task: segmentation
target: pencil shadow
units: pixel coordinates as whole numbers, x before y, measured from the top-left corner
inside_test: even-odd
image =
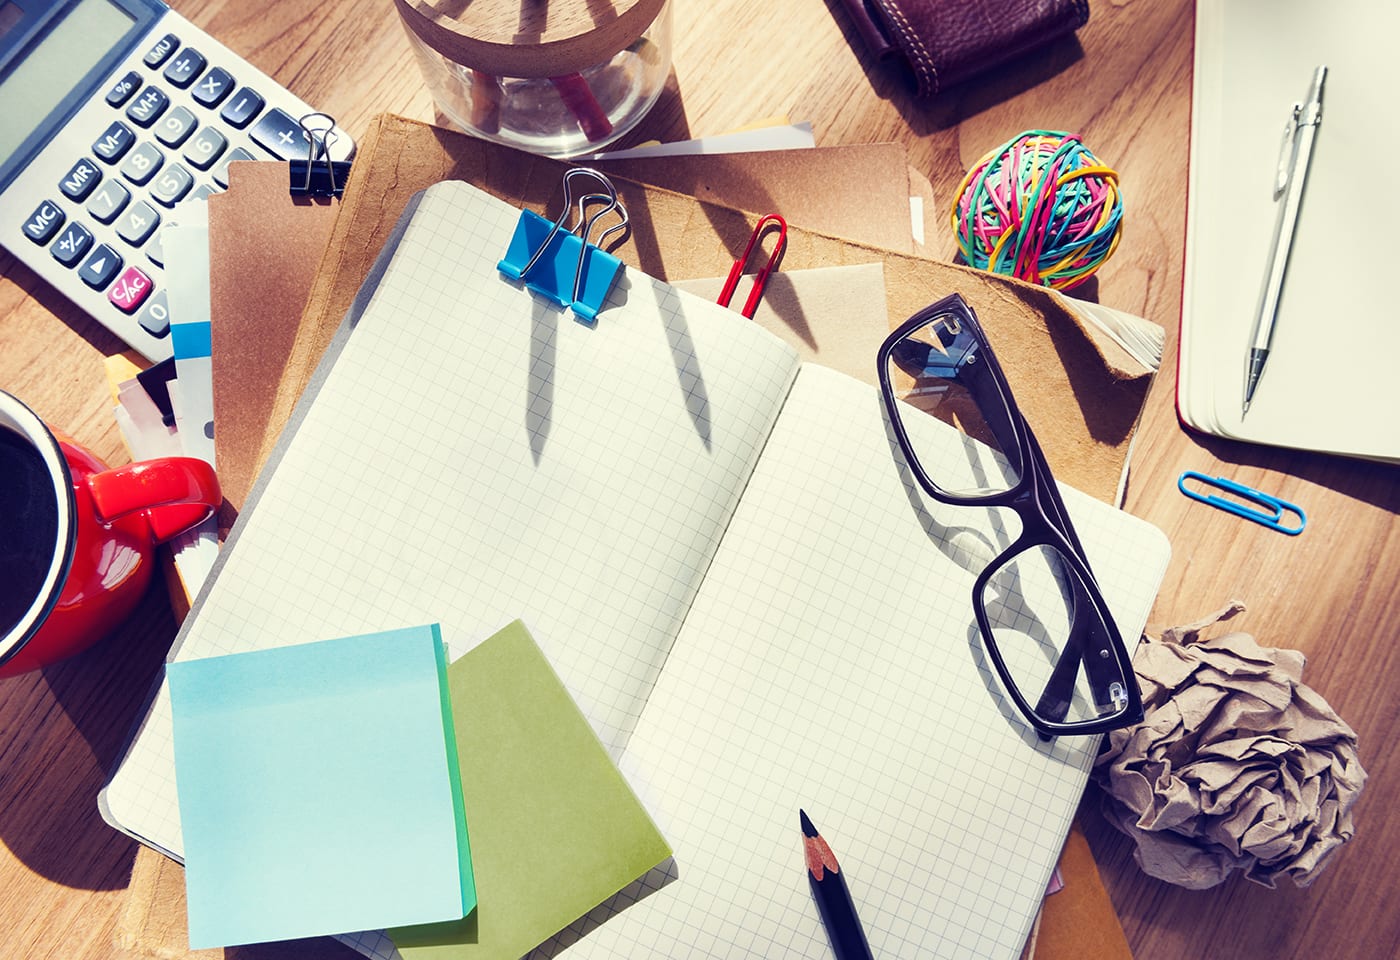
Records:
[[[524,424],[534,464],[539,467],[552,424],[555,372],[557,360],[557,340],[560,311],[547,304],[539,297],[531,297],[531,330],[530,349],[526,373],[528,384]]]
[[[103,641],[82,654],[38,671],[0,681],[0,838],[11,853],[37,875],[67,887],[89,890],[115,890],[128,886],[136,843],[104,823],[94,800],[125,748],[126,738],[141,716],[176,629],[164,584],[158,578],[131,616]]]
[[[663,327],[671,354],[682,401],[707,452],[712,449],[712,425],[708,394],[697,351],[685,317],[684,302],[675,290],[668,287],[664,291],[659,305],[664,318]]]

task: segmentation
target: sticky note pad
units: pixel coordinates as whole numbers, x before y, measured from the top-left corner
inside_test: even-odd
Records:
[[[474,907],[476,898],[446,682],[446,656],[436,624],[168,664],[178,796],[185,856],[190,945],[195,949],[460,919]]]
[[[669,847],[524,625],[516,620],[451,664],[448,669],[465,806],[471,821],[473,865],[480,895],[476,912],[464,922],[388,931],[404,960],[515,960],[566,928],[672,855]]]

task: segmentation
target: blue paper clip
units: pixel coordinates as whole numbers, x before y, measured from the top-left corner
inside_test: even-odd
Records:
[[[610,235],[627,227],[628,217],[612,183],[602,174],[590,168],[576,166],[563,174],[564,206],[558,218],[551,222],[529,210],[523,210],[505,255],[497,269],[509,279],[523,282],[527,288],[572,311],[581,322],[592,326],[620,271],[621,261],[600,248]],[[588,175],[601,183],[603,192],[584,193],[577,201],[577,223],[571,228],[562,229],[574,205],[572,179]],[[599,234],[597,243],[587,242],[595,222],[612,210],[618,213],[621,221]],[[589,207],[599,207],[593,214],[588,213]]]
[[[1296,536],[1302,532],[1306,524],[1306,518],[1299,506],[1224,478],[1211,478],[1199,472],[1189,470],[1180,475],[1178,487],[1187,497],[1248,519],[1287,535]],[[1283,521],[1288,513],[1297,516],[1296,526],[1285,526]],[[1207,491],[1188,487],[1187,480],[1198,481]],[[1209,490],[1222,491],[1240,499],[1231,499],[1207,492]]]

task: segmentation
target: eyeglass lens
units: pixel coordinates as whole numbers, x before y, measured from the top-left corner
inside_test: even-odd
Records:
[[[990,573],[978,600],[990,626],[989,641],[1005,665],[1007,677],[1039,719],[1058,723],[1082,723],[1121,715],[1128,709],[1127,679],[1111,649],[1108,629],[1077,569],[1055,546],[1035,545],[1002,559]]]
[[[1011,427],[1011,413],[990,369],[983,359],[981,341],[972,328],[953,313],[938,314],[897,341],[888,352],[888,381],[898,402],[896,410],[918,460],[931,482],[946,493],[956,497],[989,496],[1007,491],[1018,483],[1023,472],[1015,433]],[[917,423],[926,414],[958,429],[965,437],[963,458],[919,456],[927,428]]]

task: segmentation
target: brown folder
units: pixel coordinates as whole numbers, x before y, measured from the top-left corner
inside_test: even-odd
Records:
[[[338,200],[291,195],[286,164],[247,161],[230,164],[228,190],[209,198],[211,358],[215,423],[215,459],[229,515],[220,517],[221,529],[230,526],[256,478],[260,452],[284,367],[297,337],[298,322],[338,212]]]
[[[1059,479],[1108,502],[1114,500],[1153,373],[1068,308],[1062,296],[1019,281],[839,237],[811,229],[793,215],[782,268],[789,269],[880,263],[885,275],[886,303],[870,305],[869,315],[812,323],[778,324],[774,332],[797,345],[807,357],[873,383],[875,351],[889,328],[932,301],[959,291],[977,311],[995,345],[1018,400]],[[338,324],[347,312],[376,255],[413,194],[440,180],[463,179],[502,199],[553,218],[562,200],[563,162],[531,155],[405,118],[387,115],[378,117],[364,137],[276,399],[260,459],[264,463]],[[758,215],[784,208],[745,212],[614,176],[631,220],[631,230],[613,252],[629,266],[664,280],[724,275],[744,249]]]

